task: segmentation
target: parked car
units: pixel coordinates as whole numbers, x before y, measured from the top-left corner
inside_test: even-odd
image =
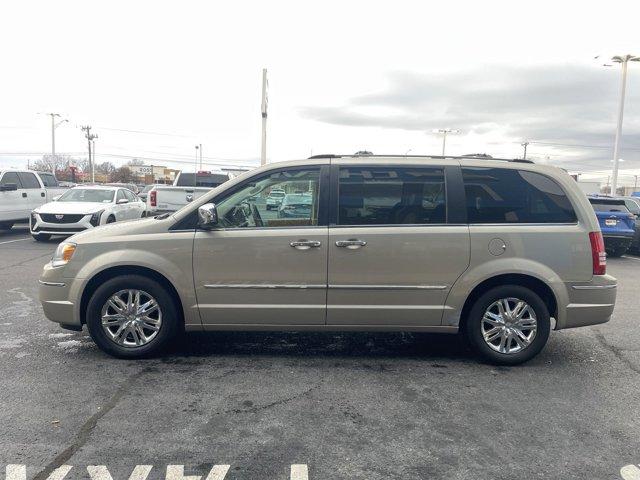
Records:
[[[269,193],[266,199],[266,210],[278,209],[282,203],[282,202],[286,195],[285,191],[280,189],[272,189]]]
[[[138,195],[138,196],[142,201],[146,203],[148,195],[148,192],[152,190],[153,188],[159,186],[163,186],[160,184],[149,184],[151,185],[147,185],[142,189],[141,189]]]
[[[601,228],[607,254],[613,257],[618,257],[627,252],[635,236],[635,220],[634,216],[627,208],[624,199],[601,196],[589,196],[589,201],[594,209]]]
[[[625,205],[630,212],[634,215],[635,225],[635,233],[629,249],[631,251],[635,253],[640,253],[640,197],[623,197]]]
[[[53,173],[45,172],[38,172],[27,170],[3,169],[0,173],[0,231],[11,229],[15,223],[28,223],[30,211],[50,201],[55,197],[69,190],[60,187]]]
[[[40,277],[40,297],[46,317],[76,331],[85,325],[99,348],[114,356],[132,358],[154,354],[168,345],[181,330],[364,330],[463,333],[479,355],[496,364],[517,364],[536,356],[546,344],[551,328],[564,329],[608,322],[616,299],[617,280],[606,273],[606,256],[598,219],[576,182],[563,169],[526,162],[468,158],[335,156],[267,165],[233,179],[172,214],[85,231],[60,244]],[[295,220],[263,217],[251,197],[277,188],[286,191],[311,191],[312,208]]]
[[[55,201],[43,205],[37,208],[31,213],[30,228],[32,237],[39,242],[49,240],[52,235],[63,235],[67,236],[102,225],[119,221],[137,219],[145,216],[145,205],[127,188],[100,186],[90,186],[86,187],[76,187],[67,191]]]
[[[283,199],[278,211],[278,218],[309,218],[312,208],[312,203],[313,199],[311,194],[287,194]]]
[[[146,202],[148,214],[153,215],[176,211],[196,199],[207,193],[213,188],[215,188],[230,179],[230,175],[225,172],[207,172],[187,173],[179,172],[172,186],[158,185],[149,191]]]
[[[107,183],[103,185],[108,186],[125,188],[137,195],[139,193],[139,189],[137,185],[136,184],[128,183],[123,183],[115,182],[113,183]]]

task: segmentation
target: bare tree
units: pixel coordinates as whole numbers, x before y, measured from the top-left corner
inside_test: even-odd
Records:
[[[110,175],[117,170],[114,164],[110,162],[104,162],[95,166],[95,171],[98,173],[106,175]]]
[[[111,182],[124,183],[130,183],[135,179],[130,169],[127,166],[123,166],[117,169],[116,169],[111,173],[109,177]]]

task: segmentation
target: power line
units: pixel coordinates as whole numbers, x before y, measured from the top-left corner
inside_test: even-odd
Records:
[[[174,134],[162,132],[157,132],[140,130],[124,129],[112,128],[99,126],[98,128],[103,130],[123,132],[130,133],[142,134],[151,135],[165,136],[187,138],[196,138],[192,135],[188,135]]]

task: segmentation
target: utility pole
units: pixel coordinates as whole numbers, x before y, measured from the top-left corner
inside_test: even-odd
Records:
[[[439,129],[433,130],[433,133],[439,133],[443,134],[442,154],[443,158],[445,156],[446,142],[447,135],[451,133],[452,134],[456,134],[460,133],[460,130],[448,128],[443,128],[445,129]]]
[[[85,138],[87,138],[88,144],[88,157],[92,183],[95,183],[95,177],[94,162],[92,158],[92,142],[99,137],[97,134],[91,134],[91,125],[81,126],[81,130],[85,132]]]
[[[612,61],[616,63],[620,63],[622,66],[621,91],[620,96],[618,114],[618,118],[615,137],[612,179],[612,185],[611,189],[612,195],[616,195],[618,183],[619,158],[623,119],[625,99],[626,87],[627,68],[629,62],[636,62],[640,61],[640,57],[628,54],[621,56],[616,56],[612,57]]]
[[[266,135],[267,121],[268,93],[267,69],[265,67],[262,72],[262,101],[261,105],[262,127],[261,154],[261,165],[266,165],[266,143],[267,139]]]
[[[203,168],[203,161],[202,157],[203,153],[202,144],[199,144],[199,156],[200,168],[201,172]]]
[[[522,143],[521,142],[521,146],[523,146],[524,150],[523,155],[523,159],[526,159],[527,155],[527,148],[530,142],[526,141]]]

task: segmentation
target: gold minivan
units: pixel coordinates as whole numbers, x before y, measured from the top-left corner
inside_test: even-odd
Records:
[[[327,155],[299,161],[269,164],[228,181],[173,214],[96,228],[76,235],[61,243],[40,277],[40,297],[46,317],[66,328],[80,330],[85,324],[97,345],[108,354],[128,358],[155,355],[182,331],[251,330],[362,330],[464,333],[477,353],[493,363],[518,364],[541,352],[552,328],[556,330],[608,322],[613,312],[617,281],[606,273],[606,255],[596,215],[574,180],[561,169],[526,162],[478,158],[388,156],[343,156]],[[277,208],[267,208],[267,198],[272,190],[286,193]]]

